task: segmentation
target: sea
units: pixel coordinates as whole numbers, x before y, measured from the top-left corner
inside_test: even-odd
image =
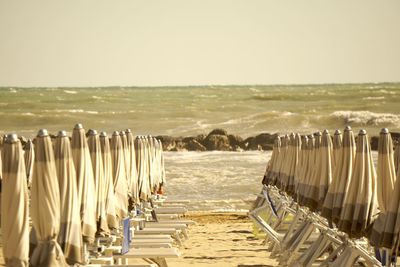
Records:
[[[335,84],[313,85],[190,86],[178,87],[154,87],[30,88],[0,87],[0,134],[15,132],[28,138],[33,138],[39,129],[45,128],[54,133],[60,130],[71,132],[74,125],[79,122],[87,129],[95,129],[109,132],[129,128],[137,135],[149,134],[154,135],[189,136],[205,134],[216,128],[223,128],[230,133],[246,137],[262,133],[287,133],[291,132],[310,133],[325,129],[331,130],[342,129],[349,124],[354,130],[365,129],[371,135],[378,135],[381,128],[385,127],[392,131],[400,131],[400,83],[381,83],[379,84]],[[217,152],[165,152],[166,169],[168,182],[166,192],[172,199],[190,199],[190,209],[198,211],[246,211],[261,188],[261,180],[271,153],[259,151],[237,152]]]

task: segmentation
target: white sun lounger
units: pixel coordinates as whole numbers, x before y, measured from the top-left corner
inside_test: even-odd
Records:
[[[159,267],[168,267],[166,260],[168,258],[178,258],[180,255],[179,251],[175,248],[142,248],[137,249],[132,247],[129,252],[125,254],[121,255],[117,254],[113,256],[117,263],[118,264],[128,264],[128,259],[135,258],[140,258],[152,262],[156,263]]]

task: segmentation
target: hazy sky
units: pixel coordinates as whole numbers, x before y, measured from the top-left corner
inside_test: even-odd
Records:
[[[32,1],[0,0],[0,86],[71,86],[150,85],[230,84],[324,83],[400,81],[400,1],[342,0],[312,0],[308,1],[260,0],[182,0],[144,1],[126,0]]]

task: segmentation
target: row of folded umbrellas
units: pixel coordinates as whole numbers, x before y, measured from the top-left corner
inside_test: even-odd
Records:
[[[165,180],[164,162],[161,142],[153,137],[149,136],[134,137],[130,130],[115,132],[109,138],[105,132],[98,133],[94,130],[85,131],[78,123],[73,130],[71,139],[64,131],[60,131],[56,137],[52,139],[46,130],[40,130],[32,142],[28,141],[23,148],[21,142],[16,134],[10,134],[4,137],[0,143],[1,213],[1,223],[3,238],[3,253],[7,266],[66,266],[66,264],[84,263],[83,244],[93,242],[98,236],[106,236],[119,227],[121,220],[128,216],[130,210],[150,198],[152,194],[162,190]],[[31,217],[33,228],[29,231],[29,217]]]
[[[369,139],[365,130],[360,130],[356,138],[351,128],[345,127],[343,134],[337,130],[332,137],[327,130],[307,136],[305,135],[294,134],[278,137],[275,141],[272,155],[262,183],[276,186],[300,205],[320,214],[327,219],[330,225],[346,233],[351,238],[367,237],[373,246],[391,249],[399,247],[400,219],[400,152],[400,144],[396,144],[395,148],[389,131],[385,128],[381,130],[379,138],[377,169],[375,166],[371,152]]]

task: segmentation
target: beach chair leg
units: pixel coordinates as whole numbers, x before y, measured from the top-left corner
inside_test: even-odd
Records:
[[[179,246],[183,246],[181,245],[183,244],[181,239],[178,233],[175,233],[173,237],[174,237],[174,238],[177,242]]]
[[[186,239],[190,238],[188,236],[187,229],[183,229],[182,232],[182,233],[185,238]]]
[[[319,267],[328,266],[329,266],[329,264],[346,246],[346,244],[344,243],[342,244],[335,249],[324,261],[319,265]]]
[[[151,258],[150,260],[157,264],[160,267],[168,267],[167,263],[165,258]]]

